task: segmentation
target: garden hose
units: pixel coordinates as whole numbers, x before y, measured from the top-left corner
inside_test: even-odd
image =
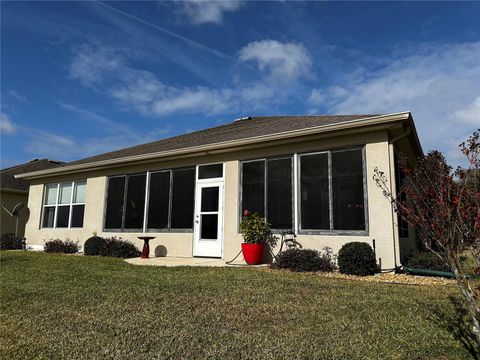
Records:
[[[242,252],[242,250],[240,250],[238,254],[231,260],[226,262],[227,265],[236,266],[244,266],[244,264],[232,264]]]

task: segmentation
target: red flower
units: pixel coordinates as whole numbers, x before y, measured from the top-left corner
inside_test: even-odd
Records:
[[[250,214],[248,210],[244,210],[243,215],[245,217],[249,216],[249,214]]]

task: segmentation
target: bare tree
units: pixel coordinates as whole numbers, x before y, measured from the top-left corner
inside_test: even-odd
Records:
[[[397,214],[417,230],[419,238],[428,250],[437,255],[452,271],[462,295],[468,307],[468,311],[473,323],[473,332],[480,344],[480,311],[479,304],[480,288],[472,283],[464,268],[461,259],[461,254],[466,250],[471,250],[477,264],[476,273],[479,273],[480,257],[480,188],[479,184],[480,166],[480,128],[465,142],[459,145],[462,152],[468,160],[468,167],[454,170],[447,163],[443,155],[437,151],[431,151],[424,158],[420,159],[413,169],[409,168],[405,159],[401,159],[401,170],[406,176],[399,190],[403,195],[398,194],[394,195],[390,189],[385,173],[375,168],[374,179],[386,197],[393,205]]]

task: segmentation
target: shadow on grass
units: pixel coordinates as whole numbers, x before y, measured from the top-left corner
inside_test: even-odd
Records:
[[[473,359],[480,360],[480,345],[477,341],[472,329],[472,322],[469,317],[466,307],[462,301],[456,297],[450,295],[450,300],[453,310],[448,312],[437,305],[432,309],[431,320],[451,333],[456,339],[460,341],[465,349],[472,355]]]

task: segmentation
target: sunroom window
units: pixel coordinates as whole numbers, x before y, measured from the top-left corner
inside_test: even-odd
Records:
[[[241,205],[242,211],[247,210],[251,212],[256,212],[265,217],[273,229],[291,229],[293,225],[292,217],[293,201],[293,181],[292,183],[293,164],[292,157],[286,157],[282,158],[268,159],[248,161],[242,163],[242,198]]]
[[[309,231],[348,232],[366,232],[365,205],[366,201],[364,191],[365,180],[364,175],[363,152],[361,148],[332,151],[327,151],[320,153],[300,155],[300,190],[300,230]]]
[[[178,230],[193,230],[193,220],[195,185],[195,168],[184,168],[140,174],[116,176],[108,178],[105,220],[104,230],[115,231],[143,231],[145,221],[146,229],[153,231]],[[149,185],[147,190],[147,176]]]
[[[85,198],[86,180],[74,181],[53,184],[48,184],[45,186],[42,224],[42,228],[79,228],[83,227],[83,223],[85,206]]]

